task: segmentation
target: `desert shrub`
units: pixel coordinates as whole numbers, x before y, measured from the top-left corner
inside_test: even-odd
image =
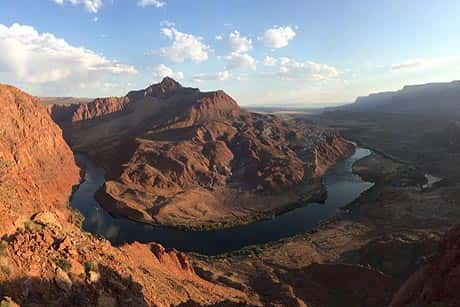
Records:
[[[71,269],[71,265],[69,261],[65,258],[60,257],[60,258],[55,259],[55,261],[56,265],[60,267],[60,268],[66,272],[69,272]]]
[[[0,271],[5,274],[8,275],[12,274],[11,273],[11,266],[8,264],[7,264],[3,263],[5,264],[0,264]]]
[[[24,225],[26,230],[27,231],[33,233],[41,231],[43,228],[43,226],[33,221],[29,220],[30,221],[26,221]]]
[[[72,216],[72,223],[77,226],[77,227],[82,228],[84,220],[84,217],[82,213],[78,210],[73,208],[69,205],[69,206],[68,206],[71,212]]]
[[[0,243],[0,255],[2,256],[6,256],[7,254],[7,252],[9,244],[7,241],[3,240],[1,240]]]
[[[88,271],[98,272],[99,270],[99,266],[97,262],[95,261],[90,261],[85,263],[85,269]]]

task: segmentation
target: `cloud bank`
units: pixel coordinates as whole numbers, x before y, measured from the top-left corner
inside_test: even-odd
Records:
[[[176,63],[181,63],[186,60],[190,60],[194,62],[201,62],[206,61],[209,57],[209,52],[211,51],[211,47],[205,44],[202,38],[195,36],[191,34],[180,32],[176,28],[172,27],[166,27],[161,30],[162,34],[170,40],[173,41],[171,45],[167,47],[161,48],[157,53],[161,56],[170,60]]]
[[[31,26],[15,24],[9,27],[0,23],[0,72],[10,80],[14,80],[31,85],[50,85],[67,88],[88,86],[92,83],[113,75],[130,74],[137,73],[136,69],[132,66],[121,63],[115,60],[111,60],[86,48],[73,46],[61,39],[50,33],[40,33]]]
[[[143,7],[154,6],[157,8],[158,8],[162,7],[166,5],[166,2],[162,0],[139,0],[138,2],[138,6]]]
[[[97,13],[102,6],[102,0],[53,0],[56,4],[62,5],[67,2],[75,6],[79,5],[83,5],[88,12],[93,13]]]
[[[266,30],[263,35],[261,39],[266,47],[277,49],[285,47],[289,44],[289,41],[293,39],[296,35],[295,31],[289,26],[283,27],[274,27]]]

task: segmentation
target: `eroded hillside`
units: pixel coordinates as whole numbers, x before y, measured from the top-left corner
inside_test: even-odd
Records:
[[[103,189],[98,194],[98,200],[110,212],[144,222],[186,228],[214,228],[227,227],[277,213],[287,204],[321,198],[324,191],[319,179],[328,167],[349,155],[353,150],[353,146],[341,138],[334,130],[321,128],[298,121],[285,121],[275,116],[250,113],[239,107],[236,101],[223,91],[202,92],[197,89],[184,87],[170,78],[165,78],[161,83],[152,85],[144,90],[130,92],[126,97],[101,99],[76,107],[53,106],[51,110],[53,117],[67,119],[57,121],[71,137],[70,144],[75,151],[84,152],[107,169],[108,177]]]
[[[0,98],[2,109],[0,113],[0,211],[0,231],[4,233],[12,229],[27,216],[37,211],[45,209],[56,212],[65,218],[67,214],[64,210],[73,185],[79,184],[79,169],[76,165],[71,150],[62,138],[62,133],[58,126],[50,119],[44,106],[36,99],[13,87],[5,85],[0,85]]]
[[[1,195],[0,204],[1,215],[0,228],[2,239],[0,243],[0,295],[4,298],[1,305],[14,302],[26,306],[38,305],[59,306],[173,306],[188,302],[194,304],[211,305],[226,301],[235,304],[241,301],[250,302],[246,294],[234,289],[213,284],[197,276],[186,255],[171,249],[166,249],[156,243],[140,244],[136,243],[115,248],[106,240],[83,232],[78,226],[78,216],[66,206],[73,185],[79,184],[79,169],[74,161],[73,155],[63,139],[61,131],[53,122],[39,101],[12,86],[0,85],[0,100],[3,110],[0,114],[0,155],[2,168],[0,186]]]

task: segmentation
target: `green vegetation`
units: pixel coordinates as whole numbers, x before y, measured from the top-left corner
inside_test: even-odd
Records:
[[[63,270],[68,273],[71,269],[71,265],[70,262],[66,259],[61,257],[56,259],[55,260],[56,265],[60,267]]]
[[[1,240],[0,243],[0,255],[2,256],[6,256],[7,254],[7,252],[9,244],[7,241],[3,240]]]
[[[71,212],[72,216],[72,220],[73,224],[80,228],[82,228],[84,220],[84,216],[83,215],[80,211],[74,208],[70,207],[70,203],[68,206],[68,207]]]
[[[29,220],[30,221],[26,221],[24,226],[25,226],[26,231],[33,233],[38,232],[40,232],[43,228],[43,226],[33,221]]]
[[[98,272],[99,270],[99,264],[95,261],[90,261],[85,263],[85,269],[88,271]]]
[[[11,273],[11,266],[9,264],[3,263],[5,264],[0,264],[0,270],[3,274],[8,275],[12,274]]]

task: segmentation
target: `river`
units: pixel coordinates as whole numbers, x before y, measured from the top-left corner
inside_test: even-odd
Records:
[[[132,241],[147,242],[158,242],[165,246],[188,252],[196,252],[207,255],[214,255],[239,249],[250,245],[266,243],[309,231],[316,227],[320,222],[335,216],[340,208],[355,200],[363,192],[372,187],[373,183],[363,181],[359,176],[352,173],[352,167],[353,163],[369,155],[371,151],[367,149],[358,147],[353,155],[337,164],[328,170],[323,179],[328,192],[327,200],[323,203],[311,203],[268,220],[264,220],[228,229],[202,232],[192,232],[152,226],[134,222],[126,219],[113,217],[102,208],[95,199],[94,195],[104,182],[105,170],[97,167],[83,155],[77,155],[77,160],[85,169],[85,179],[73,195],[71,201],[71,207],[79,210],[84,215],[83,229],[94,234],[102,235],[116,245]]]

